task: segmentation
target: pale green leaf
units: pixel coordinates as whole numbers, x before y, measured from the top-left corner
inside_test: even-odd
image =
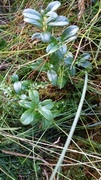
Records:
[[[61,4],[59,1],[55,1],[51,2],[46,8],[46,11],[49,12],[50,11],[54,11],[58,9]]]
[[[29,96],[31,101],[32,101],[36,104],[40,103],[39,102],[39,94],[37,90],[31,90],[30,88],[29,92]]]
[[[57,86],[58,84],[59,89],[62,89],[65,85],[67,81],[67,78],[63,76],[61,77],[62,76],[58,77]]]
[[[46,49],[46,51],[49,55],[50,54],[54,52],[58,49],[59,45],[58,47],[58,43],[52,43],[48,45]]]
[[[23,12],[24,17],[35,20],[42,20],[42,18],[41,14],[37,11],[33,9],[27,8],[29,9],[25,9]]]
[[[32,40],[37,39],[39,39],[40,41],[41,37],[41,33],[34,33],[32,36]]]
[[[55,86],[56,86],[57,82],[57,77],[58,79],[57,74],[54,70],[50,69],[52,70],[48,70],[47,73],[48,78],[51,83]]]
[[[18,93],[22,90],[21,89],[22,86],[20,81],[16,81],[14,84],[14,89],[16,93]]]
[[[70,69],[70,74],[71,76],[75,76],[76,72],[76,67],[74,66],[73,65]]]
[[[74,25],[70,25],[72,26],[67,27],[62,34],[61,37],[63,41],[67,40],[72,37],[76,35],[79,29],[78,26]]]
[[[17,81],[19,81],[19,78],[17,74],[13,74],[11,77],[11,81],[14,83]]]
[[[53,19],[57,18],[58,17],[57,13],[53,11],[50,11],[45,15],[51,17]]]
[[[43,118],[42,121],[42,126],[45,130],[46,129],[54,122],[52,121],[49,122],[47,119]]]
[[[50,121],[53,120],[53,116],[51,111],[45,107],[41,107],[41,105],[38,109],[38,112],[46,119]]]
[[[49,109],[49,110],[53,108],[54,104],[51,99],[47,99],[45,100],[40,103],[41,105],[42,106],[43,106],[48,109]]]
[[[80,66],[84,68],[91,68],[91,63],[90,62],[86,60],[87,61],[82,62],[80,62],[79,61],[78,66]]]
[[[90,54],[88,53],[83,53],[80,57],[80,61],[84,62],[85,61],[89,59],[90,58]]]
[[[29,125],[34,119],[34,115],[33,111],[29,109],[30,110],[26,110],[22,115],[20,119],[21,123],[25,125]]]
[[[64,61],[66,65],[70,66],[72,64],[73,60],[73,54],[70,52],[68,52],[66,57]]]
[[[42,23],[41,23],[37,20],[32,19],[25,17],[24,20],[25,22],[30,23],[40,28],[44,27],[42,25]]]
[[[49,26],[64,26],[69,24],[69,23],[68,19],[64,16],[58,16],[55,20],[48,23]]]
[[[42,42],[44,42],[45,43],[50,41],[51,36],[50,32],[44,32],[40,34],[41,36]]]
[[[32,102],[31,102],[24,100],[20,100],[19,103],[22,107],[27,108],[33,108],[34,107]]]

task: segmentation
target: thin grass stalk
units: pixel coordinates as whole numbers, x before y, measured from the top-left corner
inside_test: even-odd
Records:
[[[85,96],[87,89],[88,75],[88,74],[85,70],[85,79],[82,93],[79,105],[77,111],[76,116],[75,117],[70,131],[65,144],[61,154],[54,170],[53,171],[52,176],[51,174],[50,180],[54,180],[55,176],[58,171],[59,174],[61,164],[62,164],[65,154],[68,148],[72,138],[77,124],[79,119],[82,108],[84,102]]]

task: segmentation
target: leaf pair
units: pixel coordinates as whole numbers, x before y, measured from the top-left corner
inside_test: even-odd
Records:
[[[63,43],[68,43],[76,39],[77,37],[77,33],[79,29],[78,26],[74,25],[70,25],[72,26],[67,27],[63,32],[60,37],[56,39],[57,38],[51,38],[51,43],[47,46],[46,51],[47,53],[51,54],[58,50],[61,51],[63,50],[64,55],[65,54],[67,50],[66,45]]]
[[[26,8],[23,12],[24,17],[24,21],[32,24],[36,26],[37,27],[42,28],[42,23],[43,19],[42,15],[37,11],[29,8],[27,10]]]
[[[54,103],[49,99],[42,101],[39,100],[39,95],[38,91],[34,90],[31,90],[30,88],[29,93],[29,100],[20,100],[19,102],[20,106],[21,106],[26,109],[24,113],[22,115],[20,120],[22,124],[27,125],[31,124],[35,125],[37,123],[41,120],[42,120],[42,124],[44,121],[44,125],[48,124],[47,125],[51,124],[54,117],[54,116],[51,110],[54,106]],[[48,123],[45,123],[45,121],[48,121]]]
[[[90,54],[89,53],[85,53],[83,54],[78,58],[77,65],[86,69],[88,69],[92,67],[90,62],[87,60],[90,58]]]
[[[64,16],[60,16],[55,12],[53,11],[57,10],[57,8],[62,4],[58,1],[53,1],[55,2],[52,2],[47,6],[45,10],[41,10],[40,14],[38,11],[29,8],[24,10],[23,13],[24,17],[24,21],[32,24],[39,28],[41,28],[43,32],[40,32],[33,34],[32,38],[33,40],[37,38],[38,39],[42,41],[43,42],[49,42],[51,38],[51,36],[50,32],[52,28],[53,27],[60,26],[64,26],[69,24],[68,19]]]

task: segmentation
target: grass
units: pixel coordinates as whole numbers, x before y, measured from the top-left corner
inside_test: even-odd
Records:
[[[0,24],[0,180],[7,180],[11,179],[16,180],[33,180],[44,179],[49,180],[53,170],[55,167],[67,138],[79,104],[84,81],[84,71],[78,71],[77,75],[69,80],[65,88],[60,90],[52,86],[48,81],[45,73],[39,72],[39,74],[31,69],[30,66],[38,57],[47,59],[45,52],[46,45],[36,41],[32,42],[31,37],[32,33],[36,32],[35,27],[23,22],[22,10],[27,7],[39,9],[46,6],[50,1],[45,1],[37,3],[34,1],[23,0],[22,2],[19,0],[15,0],[17,1],[4,4],[0,4],[3,8]],[[101,176],[101,154],[100,156],[101,148],[101,82],[101,39],[101,22],[100,18],[101,10],[100,0],[91,6],[90,4],[86,4],[87,7],[81,19],[77,22],[78,10],[77,2],[70,0],[66,6],[66,1],[61,1],[62,6],[59,10],[59,13],[68,17],[70,21],[70,24],[77,24],[80,28],[77,40],[70,45],[70,49],[75,55],[75,60],[79,53],[88,52],[91,54],[92,69],[88,73],[89,80],[88,81],[88,87],[80,118],[73,137],[65,155],[61,170],[57,176],[60,180],[64,179],[75,180],[100,180]],[[34,126],[29,125],[25,126],[20,123],[20,117],[23,111],[18,103],[19,98],[14,91],[13,87],[13,83],[11,78],[14,73],[18,74],[20,80],[29,80],[30,84],[36,82],[39,92],[41,100],[51,98],[56,104],[56,108],[61,110],[54,123],[50,128],[42,129],[42,127],[38,125]],[[56,28],[55,30],[59,35],[60,30]]]

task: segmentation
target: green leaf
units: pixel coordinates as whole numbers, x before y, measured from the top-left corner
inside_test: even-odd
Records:
[[[25,9],[23,12],[24,17],[35,20],[42,20],[42,18],[41,14],[37,11],[33,9],[27,8],[29,9]]]
[[[47,119],[43,118],[42,121],[42,125],[43,129],[46,129],[54,122],[50,121],[50,123]]]
[[[80,57],[80,61],[84,62],[85,61],[89,59],[90,58],[90,54],[88,53],[83,53]]]
[[[66,42],[64,43],[68,43],[75,40],[77,37],[78,36],[73,36],[69,38],[66,40],[62,40]]]
[[[42,42],[44,42],[45,43],[50,41],[51,36],[50,32],[44,32],[40,34],[41,36]]]
[[[57,13],[53,11],[50,11],[45,15],[48,16],[52,19],[54,19],[58,17]],[[49,21],[48,20],[48,22],[49,22]]]
[[[67,66],[70,66],[72,64],[73,60],[73,54],[70,52],[69,51],[64,61]]]
[[[51,111],[45,107],[41,107],[41,105],[38,109],[38,112],[46,119],[50,121],[53,120],[53,116]]]
[[[46,52],[50,54],[54,52],[58,49],[59,45],[58,47],[58,43],[52,43],[48,45],[46,49]]]
[[[32,83],[28,80],[24,80],[23,82],[22,80],[22,90],[26,90],[30,87],[30,83]]]
[[[84,68],[91,68],[92,67],[90,62],[87,60],[90,58],[90,54],[89,53],[85,53],[81,55],[79,59],[78,57],[78,60],[76,64],[79,66],[83,67]]]
[[[64,26],[69,24],[69,23],[68,19],[64,16],[59,16],[53,21],[48,23],[49,26]]]
[[[36,26],[40,28],[42,28],[42,25],[43,19],[40,13],[35,10],[28,8],[29,9],[25,9],[23,12],[24,17],[24,21],[35,25]]]
[[[53,53],[50,58],[50,62],[48,63],[50,63],[48,69],[48,70],[51,69],[55,71],[57,73],[60,66],[61,60],[62,62],[63,57],[59,51],[57,55],[57,53]],[[59,57],[58,55],[59,53]],[[57,51],[56,50],[56,52],[57,52]]]
[[[62,44],[64,45],[60,46],[59,50],[63,56],[64,55],[65,55],[67,51],[67,47],[66,44]]]
[[[32,24],[40,28],[42,28],[43,27],[42,23],[37,20],[32,19],[28,18],[26,18],[25,16],[24,21]]]
[[[90,62],[86,60],[87,61],[82,62],[80,62],[79,61],[78,66],[80,66],[84,68],[91,68],[91,63]]]
[[[57,84],[60,90],[61,89],[65,86],[65,85],[67,81],[67,78],[63,76],[64,77],[59,76],[58,79]]]
[[[39,39],[40,41],[41,37],[41,33],[34,33],[32,36],[32,40],[37,39]]]
[[[30,67],[34,70],[40,70],[42,67],[44,60],[42,59],[37,60],[36,62],[32,63]]]
[[[40,103],[41,105],[42,106],[43,106],[48,109],[49,109],[49,110],[53,108],[54,104],[51,99],[47,99],[45,100]]]
[[[58,41],[56,37],[52,36],[51,37],[51,43],[58,44]]]
[[[40,103],[39,102],[39,95],[38,91],[34,90],[31,90],[30,88],[29,92],[29,96],[31,101],[32,101],[36,104]]]
[[[40,68],[41,65],[42,67],[43,61],[44,60],[40,59],[30,65],[31,69],[36,70],[40,70],[41,66]]]
[[[50,60],[50,64],[52,64],[55,71],[56,70],[57,72],[58,67],[59,67],[61,62],[64,57],[59,50],[55,52],[51,55]]]
[[[42,119],[41,114],[40,116],[39,112],[35,112],[34,110],[34,118],[32,122],[31,121],[31,125],[33,125],[33,126],[37,123]]]
[[[55,86],[57,85],[57,77],[58,79],[57,74],[54,70],[50,69],[52,70],[48,70],[47,73],[48,78],[51,83]]]
[[[70,74],[71,76],[75,76],[76,72],[76,67],[74,66],[73,65],[70,69]]]
[[[22,115],[20,119],[21,123],[25,125],[29,125],[34,119],[34,114],[32,110],[30,109],[28,110],[26,110]]]
[[[56,110],[56,108],[53,112],[52,110],[53,117],[55,118],[59,116],[61,112],[61,110]],[[62,104],[62,106],[63,106],[63,105]]]
[[[22,90],[21,89],[22,86],[20,81],[16,81],[14,84],[14,89],[16,93],[18,93]]]
[[[43,40],[41,41],[45,43],[50,41],[51,36],[50,32],[44,32],[42,33],[34,33],[32,36],[33,41],[35,39]]]
[[[46,62],[42,59],[40,59],[30,65],[30,67],[34,70],[41,71],[39,70],[43,71],[46,71],[48,68],[48,62]]]
[[[46,11],[49,12],[50,11],[54,11],[58,9],[61,4],[59,1],[53,1],[55,2],[51,2],[46,8]]]
[[[26,100],[27,98],[26,94],[21,94],[20,98],[22,99],[20,100]]]
[[[20,100],[19,103],[22,107],[27,108],[33,108],[34,107],[32,102],[31,102],[24,100]]]
[[[19,78],[17,74],[13,74],[11,77],[11,80],[13,83],[19,80]]]
[[[59,47],[58,50],[53,53],[50,58],[50,63],[54,65],[56,68],[57,69],[59,65],[59,62],[60,64],[63,59],[64,59],[64,55],[65,55],[67,51],[67,47],[64,43],[64,45],[60,45],[60,49]]]
[[[78,26],[74,25],[67,27],[64,31],[61,36],[62,40],[63,41],[67,40],[72,37],[75,36],[79,29]]]

